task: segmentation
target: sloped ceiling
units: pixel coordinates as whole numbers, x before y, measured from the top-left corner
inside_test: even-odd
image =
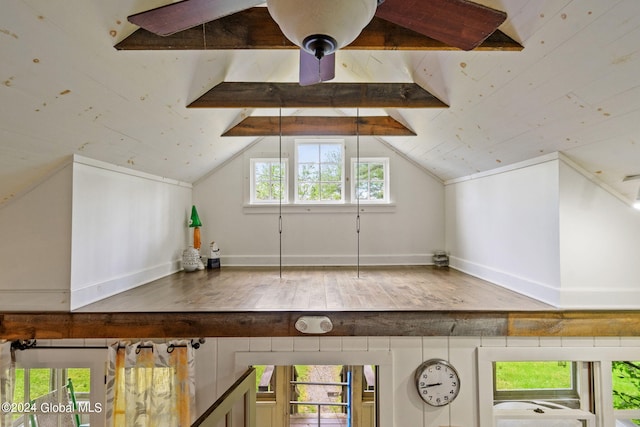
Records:
[[[137,29],[125,19],[128,15],[165,4],[164,0],[64,0],[3,0],[0,16],[0,103],[0,203],[6,204],[53,171],[74,153],[95,159],[186,182],[195,182],[256,139],[252,137],[221,137],[223,133],[246,116],[274,114],[270,111],[242,109],[186,109],[188,104],[222,81],[297,82],[298,53],[294,50],[118,51],[113,46]],[[500,29],[525,47],[521,52],[451,51],[338,51],[336,82],[415,82],[451,107],[447,109],[397,109],[374,114],[388,114],[414,131],[416,136],[384,137],[385,141],[443,180],[465,176],[560,150],[629,200],[635,197],[639,182],[621,182],[625,175],[640,174],[640,2],[633,0],[487,0],[478,2],[507,12],[508,18]],[[354,111],[314,111],[286,110],[285,115],[351,115]]]

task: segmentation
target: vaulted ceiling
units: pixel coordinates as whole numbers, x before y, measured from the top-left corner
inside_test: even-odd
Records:
[[[477,0],[482,4],[507,12],[508,17],[495,38],[473,51],[460,51],[419,37],[407,51],[408,40],[398,44],[395,31],[370,29],[368,34],[388,36],[372,45],[364,39],[337,53],[336,80],[308,88],[309,93],[291,97],[299,102],[285,103],[284,88],[298,86],[298,51],[283,43],[256,46],[255,35],[244,26],[236,32],[231,17],[227,28],[201,26],[170,39],[148,38],[125,19],[129,15],[165,4],[168,0],[64,0],[4,0],[0,17],[0,102],[0,204],[8,203],[76,154],[182,181],[195,182],[259,138],[273,138],[273,121],[280,113],[287,118],[286,135],[352,133],[357,106],[366,139],[378,137],[444,181],[503,166],[560,150],[629,200],[636,196],[638,181],[622,182],[625,175],[640,174],[640,2],[633,0]],[[279,94],[280,103],[260,104],[246,98],[233,105],[198,104],[204,100],[221,100],[219,92],[240,82],[251,83],[253,93]],[[338,91],[357,84],[351,103],[339,103]],[[384,93],[388,103],[370,104],[369,94]],[[222,47],[220,34],[244,35]],[[383,85],[383,89],[362,92],[362,84]],[[316,104],[300,104],[300,100],[312,100],[311,93],[322,100]],[[431,104],[410,104],[418,98]],[[336,117],[331,124],[321,117]]]

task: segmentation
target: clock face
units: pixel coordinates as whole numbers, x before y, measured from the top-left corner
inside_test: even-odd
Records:
[[[428,404],[435,406],[444,406],[452,402],[458,395],[460,388],[460,381],[459,376],[454,367],[444,360],[438,359],[431,359],[420,365],[416,371],[415,378],[417,390],[422,399]]]

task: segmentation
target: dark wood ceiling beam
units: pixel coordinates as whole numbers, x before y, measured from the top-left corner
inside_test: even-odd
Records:
[[[418,311],[336,311],[316,314],[326,315],[332,320],[334,328],[327,336],[552,336],[592,337],[597,336],[640,336],[640,311],[573,311],[505,312],[456,311],[442,312]],[[295,321],[309,312],[282,312],[200,312],[138,313],[28,313],[12,312],[0,314],[0,340],[87,338],[111,338],[224,337],[262,337],[297,336],[305,335],[295,330]]]
[[[240,123],[225,132],[222,136],[275,136],[279,135],[288,136],[310,136],[314,135],[333,136],[366,135],[391,136],[415,136],[415,133],[394,119],[388,116],[354,117],[329,117],[307,116],[290,116],[282,117],[282,124],[279,116],[253,116],[245,119]]]
[[[415,83],[325,83],[309,86],[301,86],[297,83],[228,82],[223,82],[213,88],[196,100],[189,104],[187,108],[447,108],[448,106]]]
[[[256,7],[165,37],[159,36],[142,29],[137,30],[114,47],[119,50],[188,50],[263,49],[298,49],[283,34],[264,7]],[[343,49],[364,50],[458,50],[458,49],[376,17],[372,21],[355,41]],[[496,31],[474,50],[520,51],[523,47],[500,31]]]

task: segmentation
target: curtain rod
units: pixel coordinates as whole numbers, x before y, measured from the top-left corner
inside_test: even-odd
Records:
[[[37,340],[33,339],[34,340],[16,340],[11,343],[11,350],[25,350],[37,348],[41,349],[107,349],[111,347],[109,346],[55,346],[37,347]],[[205,343],[205,338],[200,338],[196,340],[191,338],[191,345],[195,350],[199,349],[201,345]],[[174,348],[183,348],[188,346],[186,345],[181,345],[169,344],[166,351],[171,352]],[[146,348],[153,348],[153,345],[140,345],[137,349]],[[117,348],[126,348],[126,346],[120,346]]]

